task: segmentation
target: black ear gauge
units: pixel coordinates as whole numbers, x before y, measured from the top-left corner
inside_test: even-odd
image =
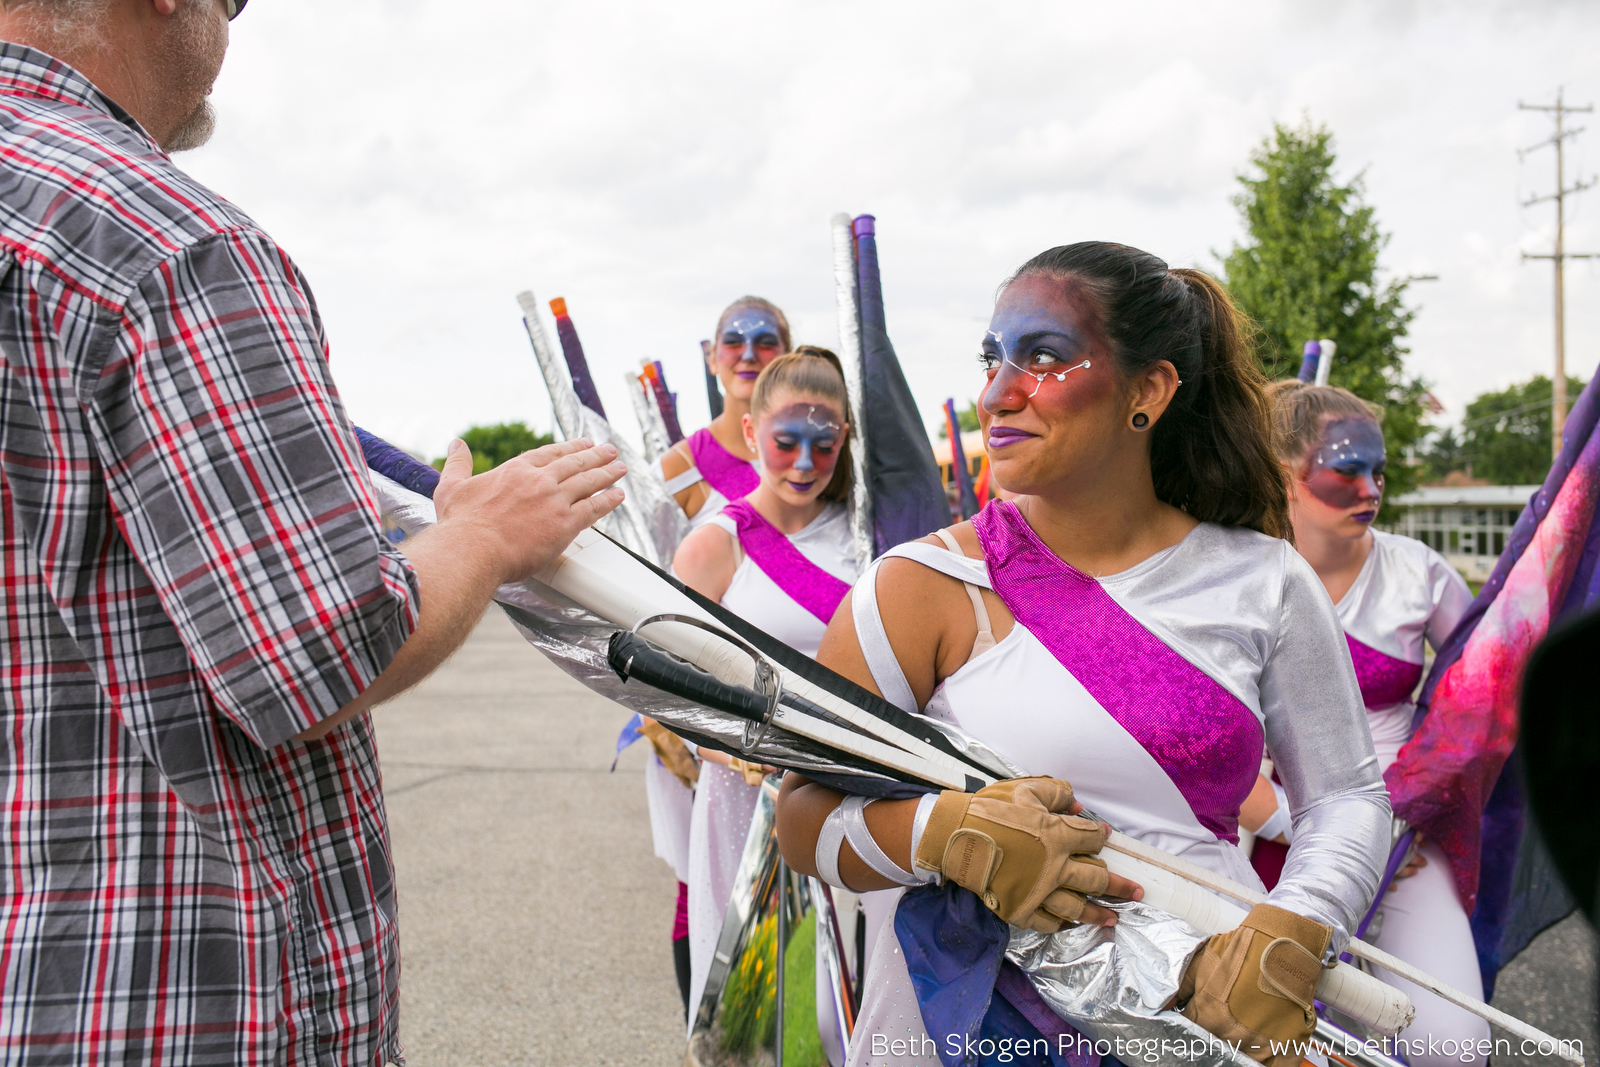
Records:
[[[1143,412],[1136,412],[1132,418],[1132,425],[1135,430],[1145,430],[1149,424],[1149,416]]]

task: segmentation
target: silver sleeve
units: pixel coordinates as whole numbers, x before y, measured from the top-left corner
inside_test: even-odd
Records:
[[[1341,951],[1373,899],[1388,855],[1391,812],[1348,647],[1330,600],[1314,572],[1296,552],[1288,548],[1280,624],[1276,644],[1262,674],[1260,688],[1267,747],[1291,804],[1294,835],[1280,879],[1268,902],[1333,927],[1332,954]]]

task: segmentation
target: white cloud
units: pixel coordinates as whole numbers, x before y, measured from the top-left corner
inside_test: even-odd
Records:
[[[760,292],[786,307],[800,340],[835,341],[828,217],[839,209],[877,214],[890,328],[924,410],[978,391],[972,356],[997,283],[1022,260],[1054,243],[1099,236],[1143,246],[1177,264],[1209,265],[1237,236],[1232,180],[1272,122],[1308,115],[1334,129],[1346,174],[1364,173],[1381,225],[1395,235],[1385,261],[1392,273],[1439,273],[1441,281],[1417,286],[1412,359],[1454,414],[1475,394],[1550,366],[1549,265],[1521,263],[1518,251],[1548,244],[1549,209],[1517,206],[1553,181],[1547,152],[1518,163],[1515,149],[1548,135],[1539,117],[1515,111],[1517,99],[1544,99],[1562,82],[1580,103],[1600,92],[1591,58],[1600,12],[1590,4],[1188,4],[1115,5],[1015,0],[984,4],[878,2],[528,4],[483,0],[467,9],[441,0],[261,0],[233,25],[235,43],[215,97],[224,122],[214,143],[180,162],[255,216],[306,269],[329,327],[336,377],[356,421],[415,449],[438,452],[450,435],[475,422],[550,418],[513,301],[520,288],[567,297],[609,409],[630,430],[620,377],[641,358],[663,359],[691,427],[705,418],[697,346],[728,299]],[[1569,367],[1588,375],[1600,354],[1600,275],[1582,267],[1569,271]],[[1568,244],[1600,249],[1600,200],[1575,211]]]

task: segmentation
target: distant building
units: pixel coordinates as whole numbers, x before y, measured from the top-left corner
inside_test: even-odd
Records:
[[[1428,543],[1471,581],[1482,582],[1489,577],[1524,506],[1539,489],[1537,485],[1496,486],[1446,485],[1421,487],[1391,501],[1401,514],[1390,530]]]

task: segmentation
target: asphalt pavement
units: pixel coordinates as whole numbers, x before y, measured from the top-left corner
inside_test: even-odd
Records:
[[[629,714],[574,682],[525,643],[497,609],[492,609],[458,655],[420,686],[376,713],[398,882],[402,954],[401,1030],[409,1067],[620,1064],[677,1066],[684,1060],[684,1027],[669,946],[676,879],[652,853],[642,774],[648,747],[635,744],[610,773],[615,737]],[[1581,918],[1575,916],[1546,932],[1502,973],[1493,1004],[1561,1037],[1582,1040],[1589,1067],[1599,1067],[1595,1025],[1597,939]],[[1492,1062],[1543,1066],[1562,1062],[1547,1056],[1502,1053]]]

